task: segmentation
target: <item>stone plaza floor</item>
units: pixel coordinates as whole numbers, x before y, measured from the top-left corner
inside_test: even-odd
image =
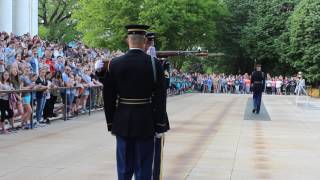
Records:
[[[164,180],[181,180],[185,179],[196,180],[263,180],[267,179],[280,180],[320,180],[320,108],[314,106],[296,105],[295,96],[264,96],[261,114],[255,116],[251,112],[251,96],[243,95],[186,94],[181,96],[172,97],[168,99],[168,110],[171,126],[171,131],[166,136],[164,155]],[[115,144],[115,137],[107,133],[104,112],[98,112],[88,116],[84,115],[76,119],[64,122],[59,120],[54,122],[49,126],[7,135],[0,135],[0,180],[111,180],[116,179]],[[314,100],[315,104],[320,101]]]

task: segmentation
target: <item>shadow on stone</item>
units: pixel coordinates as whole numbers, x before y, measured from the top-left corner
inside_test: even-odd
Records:
[[[244,119],[245,120],[249,120],[266,121],[271,121],[271,119],[268,112],[267,111],[263,102],[263,99],[261,105],[260,112],[261,113],[257,114],[252,113],[253,106],[253,102],[252,98],[248,98],[245,110]]]

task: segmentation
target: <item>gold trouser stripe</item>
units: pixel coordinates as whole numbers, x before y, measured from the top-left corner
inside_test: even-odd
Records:
[[[163,157],[164,143],[165,135],[163,135],[163,137],[161,139],[161,153],[160,168],[160,178],[158,179],[163,180]]]
[[[165,124],[163,124],[158,123],[155,125],[159,126],[164,127],[167,125]]]
[[[151,100],[151,98],[135,99],[131,99],[123,98],[119,98],[120,100],[131,101],[138,101]]]
[[[120,104],[134,105],[140,105],[147,104],[151,104],[151,102],[120,102]]]

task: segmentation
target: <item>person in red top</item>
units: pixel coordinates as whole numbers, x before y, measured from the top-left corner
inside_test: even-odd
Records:
[[[45,64],[49,65],[49,70],[51,74],[54,74],[55,70],[55,64],[53,60],[52,59],[52,52],[49,50],[45,50],[44,61],[45,59]]]

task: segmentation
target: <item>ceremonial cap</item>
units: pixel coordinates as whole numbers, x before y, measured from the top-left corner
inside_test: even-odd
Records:
[[[147,39],[150,41],[155,39],[155,33],[153,32],[148,32],[146,35]]]
[[[146,35],[147,31],[147,28],[148,30],[150,26],[145,25],[133,24],[129,24],[131,25],[126,25],[125,27],[127,30],[129,35],[131,34]]]

